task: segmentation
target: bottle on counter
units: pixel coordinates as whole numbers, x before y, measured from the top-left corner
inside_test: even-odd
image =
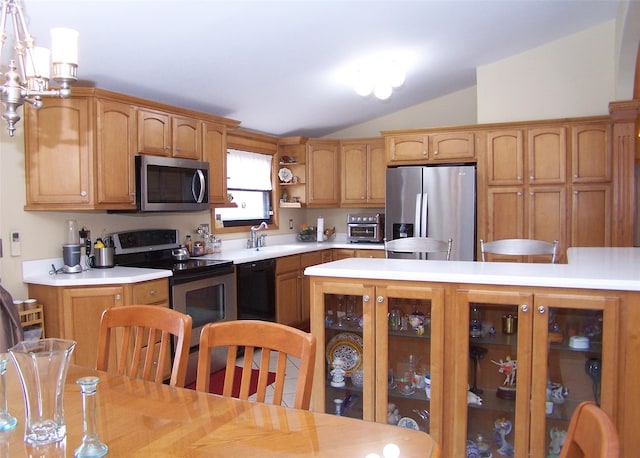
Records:
[[[185,240],[185,246],[188,250],[191,255],[193,252],[193,241],[190,235],[186,235]]]

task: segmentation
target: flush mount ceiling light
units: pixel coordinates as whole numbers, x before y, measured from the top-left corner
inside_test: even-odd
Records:
[[[77,79],[77,51],[78,31],[65,28],[55,28],[51,30],[52,42],[52,50],[35,46],[35,41],[27,29],[21,0],[3,0],[0,12],[0,62],[2,62],[2,53],[7,36],[7,18],[11,16],[15,56],[9,61],[8,70],[4,74],[4,82],[1,88],[0,99],[4,105],[5,110],[2,116],[6,121],[9,135],[13,136],[16,129],[15,124],[21,119],[16,110],[26,102],[39,109],[42,105],[42,97],[53,97],[66,98],[70,96],[70,87]],[[61,85],[57,88],[49,88],[49,81],[51,73],[54,80]]]
[[[383,58],[360,64],[357,68],[355,76],[354,90],[357,94],[364,97],[369,96],[372,92],[375,97],[381,100],[387,100],[392,94],[393,89],[402,86],[405,81],[405,72],[403,67],[398,60],[391,58]]]

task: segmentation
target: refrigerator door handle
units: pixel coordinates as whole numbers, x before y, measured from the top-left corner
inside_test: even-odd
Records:
[[[415,217],[412,236],[420,236],[422,231],[421,220],[421,210],[422,208],[423,194],[418,193],[420,194],[416,194],[416,198],[415,203],[416,203],[415,214],[414,212]]]
[[[424,237],[428,237],[428,213],[427,215],[428,207],[428,194],[423,192],[422,199],[422,203],[420,215],[421,220],[420,229],[420,236]]]

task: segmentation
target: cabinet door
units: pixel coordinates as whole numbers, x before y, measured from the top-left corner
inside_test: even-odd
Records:
[[[522,185],[524,173],[524,152],[523,135],[521,130],[509,130],[505,131],[496,131],[487,133],[487,180],[489,185]]]
[[[202,137],[203,161],[209,162],[210,166],[209,179],[209,199],[210,203],[227,203],[227,180],[226,157],[226,126],[208,122],[204,122],[202,128]]]
[[[524,203],[523,188],[519,187],[489,187],[487,195],[487,241],[512,238],[524,238]]]
[[[392,163],[423,162],[429,160],[429,139],[428,135],[412,134],[400,135],[386,138],[387,151],[388,157],[388,163]]]
[[[77,344],[72,355],[72,363],[88,367],[95,367],[98,342],[98,331],[102,312],[109,307],[124,305],[123,297],[124,293],[123,286],[111,287],[67,288],[63,290],[63,314],[64,318],[63,329],[63,338],[75,340]],[[116,352],[112,350],[111,354],[115,356]]]
[[[376,141],[372,141],[368,146],[367,167],[367,203],[371,205],[377,205],[384,206],[386,197],[386,156],[384,146],[384,141],[381,139]]]
[[[172,145],[171,132],[172,128],[170,116],[166,113],[145,109],[139,108],[137,119],[137,152],[139,153],[162,156],[171,156],[172,151],[171,146]]]
[[[527,131],[528,139],[528,179],[530,184],[558,184],[566,182],[566,163],[567,159],[566,128],[562,127],[552,128],[553,127],[545,128],[531,129]]]
[[[371,298],[376,308],[376,348],[376,422],[397,424],[402,421],[432,435],[439,443],[442,439],[442,418],[444,406],[444,321],[444,288],[402,285],[376,286],[375,297]]]
[[[340,186],[338,142],[314,142],[308,143],[308,153],[307,164],[308,172],[307,176],[308,200],[308,205],[316,207],[335,207],[339,205],[340,199]]]
[[[610,129],[609,124],[594,124],[571,126],[572,176],[572,183],[599,182],[607,182],[611,180],[611,158]]]
[[[374,295],[374,287],[356,283],[328,282],[311,279],[312,316],[311,323],[311,333],[317,337],[317,344],[314,377],[314,389],[312,393],[312,403],[315,411],[335,414],[340,410],[341,415],[375,422],[376,403],[375,396],[376,373],[375,368],[375,356],[378,346],[374,337],[374,318],[375,314]],[[361,384],[353,374],[362,370]]]
[[[300,273],[300,255],[294,255],[276,259],[276,274],[275,279],[276,301],[276,321],[279,323],[292,326],[297,326],[301,320],[300,305],[301,291],[302,287]]]
[[[351,143],[342,145],[341,155],[342,169],[342,196],[341,203],[347,205],[349,204],[358,205],[366,203],[367,199],[367,146],[363,143]]]
[[[554,438],[560,431],[566,431],[576,405],[584,401],[593,401],[609,414],[611,418],[616,418],[616,384],[618,369],[616,349],[616,336],[618,332],[618,299],[613,297],[561,294],[536,294],[533,311],[534,319],[531,384],[530,457],[546,457],[549,452],[556,452]]]
[[[582,247],[593,246],[611,246],[611,208],[610,185],[604,184],[594,184],[592,185],[579,185],[573,186],[573,201],[571,217],[571,246],[578,246]]]
[[[473,132],[452,132],[448,133],[441,133],[430,135],[430,149],[433,160],[441,161],[462,160],[471,160],[475,158],[475,136]]]
[[[103,204],[111,209],[115,207],[126,209],[135,207],[135,174],[134,170],[135,152],[135,130],[136,124],[134,107],[124,103],[96,99],[96,150],[97,180],[97,198],[99,206]]]
[[[566,191],[564,187],[554,187],[530,186],[527,198],[528,215],[527,228],[527,238],[547,241],[552,242],[556,240],[560,241],[558,250],[559,256],[558,262],[564,262],[564,255],[567,244]],[[549,258],[546,256],[541,258],[541,262],[548,262]],[[535,262],[536,257],[529,257],[528,262]]]
[[[533,294],[496,290],[474,290],[460,290],[456,293],[459,323],[456,327],[455,346],[449,353],[456,360],[457,372],[461,376],[452,382],[455,393],[449,420],[453,425],[453,444],[448,444],[451,451],[450,456],[464,456],[468,439],[475,442],[482,450],[489,450],[493,456],[512,456],[514,448],[518,451],[516,456],[528,456],[530,419],[529,404],[531,389],[532,314]],[[503,321],[511,325],[502,326]],[[535,377],[545,377],[536,373]]]
[[[66,99],[47,99],[39,110],[26,106],[26,137],[25,137],[27,206],[45,204],[46,208],[77,209],[90,208],[93,203],[93,178],[92,171],[90,107],[88,98],[73,98]]]
[[[300,304],[301,304],[300,313],[300,321],[305,324],[310,318],[310,278],[304,275],[304,271],[307,267],[324,263],[330,261],[331,250],[323,250],[301,254],[300,257],[300,277],[302,281],[302,288]],[[330,258],[326,258],[328,254]]]
[[[197,160],[202,160],[202,141],[201,124],[199,120],[193,118],[178,116],[172,116],[172,156],[182,158]]]
[[[356,250],[352,249],[333,249],[333,260],[337,260],[351,258],[356,257]]]

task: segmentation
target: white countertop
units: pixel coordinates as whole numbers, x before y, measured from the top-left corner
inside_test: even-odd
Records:
[[[59,268],[63,263],[61,258],[23,262],[23,282],[29,284],[38,284],[50,286],[70,286],[101,285],[139,282],[172,276],[172,271],[161,269],[148,269],[118,266],[106,269],[87,269],[80,273],[72,274],[59,273],[55,274],[51,273],[53,265]],[[238,264],[326,249],[337,248],[383,250],[384,244],[348,243],[346,239],[346,234],[337,234],[336,240],[328,242],[296,242],[295,236],[274,236],[269,239],[269,246],[253,249],[245,248],[246,239],[224,241],[222,253],[202,256],[197,259],[232,260],[234,264]]]
[[[570,264],[548,264],[456,261],[429,261],[398,259],[379,259],[357,258],[346,259],[309,267],[305,271],[305,275],[312,276],[368,279],[422,281],[435,282],[550,287],[577,288],[612,290],[640,291],[640,248],[570,248],[567,253]]]

